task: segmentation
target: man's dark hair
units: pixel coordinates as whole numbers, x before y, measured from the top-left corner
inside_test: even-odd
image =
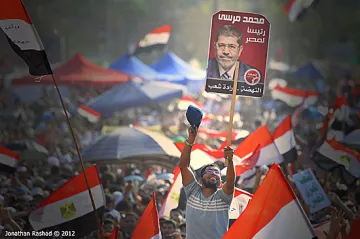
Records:
[[[183,223],[179,225],[179,229],[184,228],[186,228],[186,223]]]
[[[215,163],[211,163],[211,164],[204,165],[200,172],[200,177],[202,178],[205,173],[206,169],[210,167],[212,167],[216,168],[220,171],[221,171],[219,166],[216,164]]]
[[[163,221],[162,224],[170,224],[176,229],[177,228],[177,224],[174,220],[170,219]]]
[[[231,25],[224,25],[219,29],[218,29],[216,37],[216,43],[218,40],[219,36],[232,37],[237,37],[237,41],[239,45],[242,45],[242,35],[241,31],[236,28],[235,26]]]

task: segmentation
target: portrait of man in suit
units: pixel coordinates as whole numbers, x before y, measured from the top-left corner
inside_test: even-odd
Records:
[[[215,79],[228,80],[233,80],[236,66],[236,62],[240,56],[243,50],[242,39],[242,32],[232,25],[224,25],[217,31],[216,38],[214,44],[214,48],[215,58],[210,58],[208,62],[207,74],[207,78]],[[239,64],[239,68],[238,81],[245,81],[244,76],[246,72],[251,69],[258,70],[261,79],[261,74],[259,70],[245,63],[240,61]],[[259,81],[255,79],[253,80]]]

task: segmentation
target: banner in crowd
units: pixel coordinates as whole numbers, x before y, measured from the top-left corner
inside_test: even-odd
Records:
[[[295,174],[293,176],[294,181],[302,196],[305,202],[309,207],[310,212],[313,213],[318,211],[326,207],[330,206],[330,202],[327,196],[311,170],[312,169],[307,169],[303,171]]]
[[[264,16],[254,13],[224,11],[220,11],[213,15],[209,48],[207,73],[207,77],[205,89],[207,92],[211,92],[227,94],[232,94],[234,80],[238,75],[237,95],[256,97],[262,97],[264,93],[266,64],[267,62],[268,46],[270,33],[270,23]],[[235,67],[239,61],[239,68]]]

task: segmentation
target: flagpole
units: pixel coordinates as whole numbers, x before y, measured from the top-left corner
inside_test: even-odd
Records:
[[[69,118],[64,102],[56,81],[54,74],[51,74],[52,78],[54,84],[61,102],[66,118],[67,124],[69,128],[76,148],[77,154],[79,158],[82,169],[84,176],[86,184],[89,194],[93,209],[95,218],[97,223],[98,229],[100,236],[101,239],[104,239],[103,231],[96,208],[93,196],[91,190],[86,173],[86,171],[83,162],[80,152],[78,144],[72,127]]]
[[[227,145],[228,147],[232,145],[232,132],[234,113],[234,109],[236,101],[237,91],[238,76],[239,68],[239,61],[236,61],[236,66],[234,74],[235,74],[233,82],[233,88],[231,104],[230,113],[229,125],[227,139]],[[228,160],[229,159],[225,158],[225,166],[228,166]]]

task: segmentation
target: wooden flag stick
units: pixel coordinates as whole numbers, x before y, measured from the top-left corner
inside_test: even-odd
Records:
[[[229,125],[227,139],[227,147],[232,146],[232,130],[233,124],[234,110],[236,101],[237,91],[238,76],[239,68],[239,61],[236,62],[235,74],[233,82],[233,88],[231,104],[230,113]],[[225,159],[225,166],[228,166],[228,159]]]
[[[72,127],[70,121],[62,96],[59,89],[54,75],[52,73],[52,78],[54,85],[56,89],[62,105],[62,107],[66,117],[67,124],[70,130],[76,149],[81,165],[85,180],[86,184],[89,194],[92,205],[95,218],[97,223],[98,229],[100,236],[101,239],[104,239],[104,236],[102,228],[97,212],[93,196],[91,190],[86,173],[82,158],[80,152],[78,144]]]

